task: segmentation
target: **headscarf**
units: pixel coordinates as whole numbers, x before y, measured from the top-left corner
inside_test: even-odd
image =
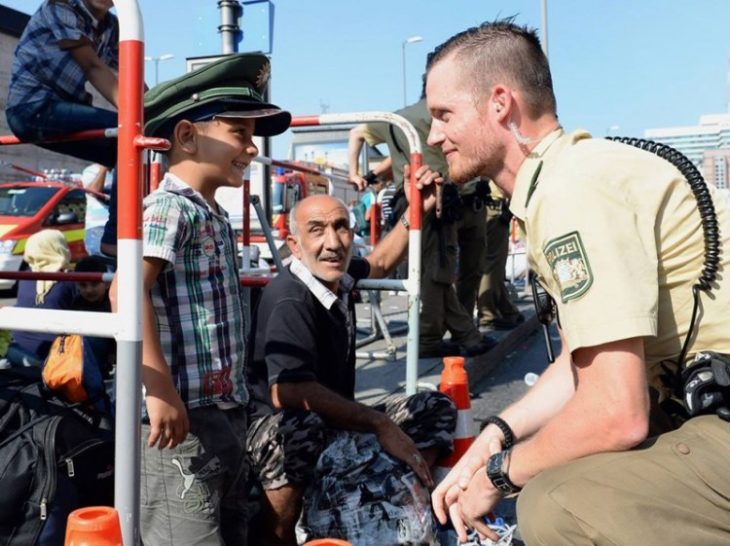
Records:
[[[70,252],[66,239],[61,231],[53,229],[45,229],[32,235],[27,239],[24,254],[24,259],[33,272],[59,272],[68,268],[70,261]],[[47,294],[56,282],[52,280],[36,280],[36,304],[39,305],[43,303]]]

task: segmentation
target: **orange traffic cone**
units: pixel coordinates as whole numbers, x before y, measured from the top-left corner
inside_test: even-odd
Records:
[[[338,538],[319,538],[305,543],[304,542],[304,546],[351,546],[353,545],[345,540],[341,540]]]
[[[118,513],[111,507],[100,506],[81,508],[74,511],[68,516],[65,539],[65,546],[122,546],[122,539]]]
[[[457,409],[457,420],[454,438],[454,452],[438,461],[434,474],[434,479],[437,483],[442,480],[464,454],[475,440],[475,428],[471,410],[468,376],[464,366],[464,357],[444,357],[444,369],[442,373],[439,390],[453,400]]]

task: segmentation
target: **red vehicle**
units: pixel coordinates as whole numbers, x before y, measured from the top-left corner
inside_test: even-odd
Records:
[[[278,233],[278,238],[285,239],[288,232],[288,216],[290,211],[297,202],[310,195],[329,193],[329,181],[326,177],[306,173],[286,171],[277,168],[277,172],[272,178],[272,189],[271,193],[272,207],[272,230]]]
[[[86,196],[83,190],[67,183],[48,181],[23,181],[23,182],[0,183],[0,271],[18,271],[28,268],[23,259],[26,240],[31,235],[43,229],[52,228],[63,232],[68,242],[71,253],[71,261],[75,262],[86,255],[84,243],[84,224],[86,204]],[[0,279],[0,290],[9,290],[15,287],[16,281],[11,279]]]

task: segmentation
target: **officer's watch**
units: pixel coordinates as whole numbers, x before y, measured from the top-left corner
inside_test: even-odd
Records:
[[[489,479],[495,488],[506,495],[510,495],[519,492],[521,488],[512,483],[508,475],[511,456],[511,449],[506,449],[490,456],[486,466],[486,472]]]

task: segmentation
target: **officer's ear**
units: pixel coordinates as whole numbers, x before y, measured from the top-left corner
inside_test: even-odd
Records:
[[[513,101],[512,90],[505,86],[497,83],[492,89],[489,100],[487,102],[490,116],[494,116],[499,122],[503,122],[509,119]]]

